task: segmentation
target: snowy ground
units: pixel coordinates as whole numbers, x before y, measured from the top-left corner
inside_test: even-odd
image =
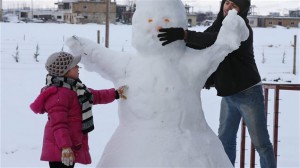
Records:
[[[90,24],[82,25],[60,24],[28,24],[0,23],[1,29],[1,148],[1,167],[38,167],[43,168],[48,167],[48,163],[39,161],[42,143],[43,131],[44,125],[47,119],[47,115],[36,115],[29,109],[29,105],[39,93],[40,89],[44,85],[46,72],[44,67],[44,63],[49,54],[62,50],[69,51],[64,45],[64,40],[68,37],[74,35],[82,36],[97,41],[97,30],[100,30],[101,36],[100,40],[103,45],[105,32],[103,25]],[[282,83],[300,83],[299,39],[300,33],[299,28],[292,28],[288,29],[280,27],[275,28],[254,28],[254,45],[257,64],[262,77],[265,81],[274,83],[274,79]],[[280,116],[279,124],[278,167],[283,168],[293,168],[300,167],[300,120],[299,116],[300,110],[300,91],[280,91]],[[107,142],[118,124],[117,106],[117,102],[100,106],[94,106],[94,112],[96,128],[90,135],[90,150],[93,162],[91,165],[78,165],[75,167],[95,167]],[[120,51],[129,52],[135,52],[131,45],[131,25],[110,25],[110,48]],[[208,91],[203,89],[202,94],[203,107],[207,121],[214,131],[217,132],[218,124],[219,109],[220,97],[217,97],[214,88]],[[92,88],[108,88],[113,87],[112,83],[100,77],[98,74],[89,72],[82,69],[80,75],[82,80],[88,86]],[[269,109],[268,122],[270,133],[271,141],[273,136],[273,91],[271,90],[269,94]],[[297,76],[292,75],[293,55],[293,45],[294,35],[298,35],[297,66],[298,64]],[[249,137],[247,137],[246,165],[249,166]],[[36,51],[37,44],[39,46],[38,57],[39,62],[35,62],[33,56]],[[12,56],[16,54],[18,46],[20,62],[16,63]],[[206,27],[194,27],[191,29],[202,31]],[[256,158],[257,167],[259,167],[258,155]],[[237,158],[237,167],[239,164],[239,158]],[[283,56],[285,56],[284,62],[282,64]],[[240,142],[240,138],[238,138],[238,146]],[[239,150],[237,156],[239,156]]]

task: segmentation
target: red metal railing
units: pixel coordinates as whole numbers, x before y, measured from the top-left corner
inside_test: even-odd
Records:
[[[273,144],[275,156],[276,161],[277,161],[278,141],[278,131],[279,123],[278,125],[279,115],[279,96],[280,90],[291,90],[300,91],[300,84],[263,84],[265,100],[265,112],[267,115],[268,107],[268,103],[269,89],[274,89],[274,111],[273,130]],[[241,127],[241,141],[240,160],[240,168],[244,168],[245,166],[245,146],[246,126],[243,120],[242,122]],[[254,168],[255,166],[255,149],[253,144],[251,142],[251,147],[250,164],[250,168]]]

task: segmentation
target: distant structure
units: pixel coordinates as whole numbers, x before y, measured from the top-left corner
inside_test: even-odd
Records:
[[[125,24],[132,24],[132,17],[136,9],[136,5],[133,0],[130,0],[126,3],[128,4],[122,5],[117,5],[117,12],[116,16],[117,22],[119,22]]]
[[[217,16],[217,15],[212,12],[209,12],[201,13],[200,12],[196,14],[197,16],[197,25],[209,26],[212,25],[212,24],[215,20]]]
[[[36,22],[40,23],[49,22],[64,22],[63,19],[63,14],[61,11],[53,10],[45,10],[37,9],[33,11],[29,8],[25,8],[27,7],[24,8],[19,10],[18,9],[16,13],[18,14],[20,20],[24,22]]]
[[[197,14],[193,12],[193,7],[189,5],[185,4],[185,7],[187,15],[188,21],[188,25],[189,27],[196,26],[197,24]],[[191,8],[191,12],[190,10]]]
[[[270,12],[268,16],[271,17],[280,17],[280,13],[278,12]]]
[[[262,20],[262,25],[259,27],[272,27],[277,25],[289,28],[290,27],[298,27],[300,22],[300,17],[266,17],[260,20]]]
[[[252,15],[248,16],[248,18],[249,22],[252,27],[273,27],[277,25],[289,28],[292,27],[299,27],[300,23],[300,10],[292,10],[290,11],[289,12],[289,16],[279,16],[281,15],[277,12],[270,12],[268,16],[264,16]]]
[[[59,23],[63,22],[73,24],[80,24],[91,23],[104,24],[106,20],[106,6],[107,0],[60,0],[54,5],[57,5],[57,9],[53,10],[46,9],[40,10],[38,9],[32,10],[32,7],[24,6],[22,8],[14,9],[2,10],[2,0],[0,0],[0,21],[9,22],[35,22],[39,23],[48,22],[54,22]],[[268,16],[261,16],[256,14],[256,5],[251,5],[248,15],[249,24],[253,27],[273,27],[277,25],[289,28],[292,27],[300,27],[300,9],[290,10],[288,16],[280,16],[280,12],[270,12]],[[136,6],[134,0],[127,0],[125,4],[121,5],[116,3],[116,0],[110,1],[110,23],[114,23],[118,22],[124,24],[132,24],[132,17],[135,11]],[[211,12],[193,12],[194,7],[187,4],[185,5],[188,21],[188,27],[199,25],[209,26],[213,23],[217,16],[218,15]]]
[[[3,13],[2,4],[2,0],[0,0],[0,21],[1,23],[3,21],[2,17],[3,19]]]
[[[300,10],[290,10],[289,12],[289,16],[292,17],[300,17]]]
[[[128,5],[117,5],[116,8],[116,21],[119,22],[125,23],[125,19],[124,19],[122,14],[125,12],[126,12],[127,6]],[[128,20],[127,23],[129,22]],[[131,24],[131,21],[130,22]]]
[[[106,9],[106,0],[89,0],[83,1],[77,0],[79,1],[65,1],[54,3],[58,6],[58,10],[63,12],[64,13],[63,20],[67,23],[75,24],[94,23],[102,24],[105,23]],[[111,23],[115,23],[116,21],[116,3],[115,1],[110,3],[110,21]]]

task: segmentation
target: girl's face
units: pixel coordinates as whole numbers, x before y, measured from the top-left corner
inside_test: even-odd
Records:
[[[77,64],[76,66],[70,69],[65,75],[65,77],[67,77],[75,79],[79,79],[79,67]]]
[[[240,11],[239,7],[234,3],[232,1],[228,0],[226,0],[223,7],[223,14],[225,18],[227,15],[229,10],[234,9],[238,12]]]

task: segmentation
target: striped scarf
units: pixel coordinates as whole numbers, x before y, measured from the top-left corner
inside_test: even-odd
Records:
[[[82,131],[85,135],[86,134],[94,129],[93,119],[92,110],[93,100],[93,96],[91,92],[88,89],[79,79],[77,80],[71,78],[63,77],[52,76],[48,74],[46,78],[46,84],[47,86],[51,86],[64,87],[72,90],[76,92],[80,105],[81,103],[82,111]]]

